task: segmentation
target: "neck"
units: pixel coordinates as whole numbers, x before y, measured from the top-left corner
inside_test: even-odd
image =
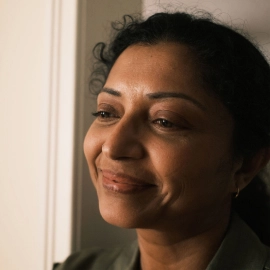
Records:
[[[209,223],[206,229],[203,225],[201,230],[197,230],[192,234],[190,230],[182,230],[182,226],[177,229],[173,228],[169,230],[160,230],[138,229],[137,230],[139,244],[141,257],[141,270],[172,270],[176,269],[187,270],[193,269],[200,270],[205,270],[219,247],[224,237],[229,221],[229,213],[227,216],[210,225]]]

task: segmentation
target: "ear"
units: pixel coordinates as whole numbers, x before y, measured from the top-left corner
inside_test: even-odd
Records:
[[[238,163],[234,176],[234,182],[235,186],[233,191],[231,192],[236,192],[240,190],[240,191],[248,185],[252,180],[259,172],[261,170],[266,166],[270,158],[270,148],[261,148],[256,154],[251,157],[243,157],[239,163],[238,159]]]

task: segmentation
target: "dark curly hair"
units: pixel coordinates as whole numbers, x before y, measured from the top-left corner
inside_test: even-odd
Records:
[[[186,45],[190,48],[197,60],[198,69],[205,87],[225,105],[234,118],[235,124],[234,148],[236,155],[251,157],[261,149],[270,147],[270,68],[268,62],[258,48],[241,33],[220,23],[209,14],[198,16],[180,12],[174,13],[157,13],[145,20],[127,15],[123,17],[123,21],[112,24],[114,35],[110,44],[98,43],[93,50],[94,55],[97,60],[90,82],[91,89],[98,92],[104,83],[113,65],[118,57],[128,46],[139,43],[150,45],[162,42],[175,42]],[[256,176],[250,185],[241,192],[239,198],[233,202],[233,206],[265,243],[270,244],[270,228],[269,198],[267,191],[267,186],[260,176]]]

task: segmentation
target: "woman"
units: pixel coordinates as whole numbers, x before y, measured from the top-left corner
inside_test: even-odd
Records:
[[[126,247],[108,251],[94,249],[72,255],[58,269],[141,269],[145,270],[174,269],[218,270],[222,269],[253,270],[270,269],[270,251],[261,241],[267,242],[262,225],[258,227],[243,206],[247,206],[242,194],[249,194],[248,187],[253,179],[252,190],[259,195],[261,206],[249,206],[261,215],[269,201],[262,182],[257,175],[269,160],[270,102],[270,67],[259,50],[240,34],[215,22],[210,17],[200,18],[183,13],[158,13],[141,22],[125,15],[123,26],[115,25],[117,33],[107,51],[103,43],[96,45],[95,52],[102,66],[94,74],[94,85],[100,78],[100,74],[104,74],[106,81],[98,95],[96,117],[85,138],[84,149],[92,180],[98,195],[100,212],[104,219],[113,225],[125,228],[136,228],[138,241]],[[260,234],[260,240],[237,214],[236,209]],[[264,220],[258,215],[255,220],[265,224]]]

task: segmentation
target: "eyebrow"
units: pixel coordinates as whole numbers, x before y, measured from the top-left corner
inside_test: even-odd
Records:
[[[198,101],[195,99],[187,95],[182,93],[170,92],[157,92],[153,93],[150,93],[146,95],[151,99],[160,99],[177,98],[184,99],[192,103],[204,111],[206,111],[206,107]]]
[[[177,98],[184,99],[190,102],[198,107],[204,111],[206,111],[206,107],[198,101],[195,99],[187,95],[182,93],[170,92],[157,92],[153,93],[149,93],[145,95],[150,99],[155,99],[160,100],[172,98]],[[121,92],[111,88],[102,88],[100,92],[100,93],[104,92],[110,94],[114,96],[120,97],[122,96]]]
[[[100,93],[104,92],[112,95],[115,96],[119,97],[123,95],[118,91],[111,88],[102,88],[100,92]]]

